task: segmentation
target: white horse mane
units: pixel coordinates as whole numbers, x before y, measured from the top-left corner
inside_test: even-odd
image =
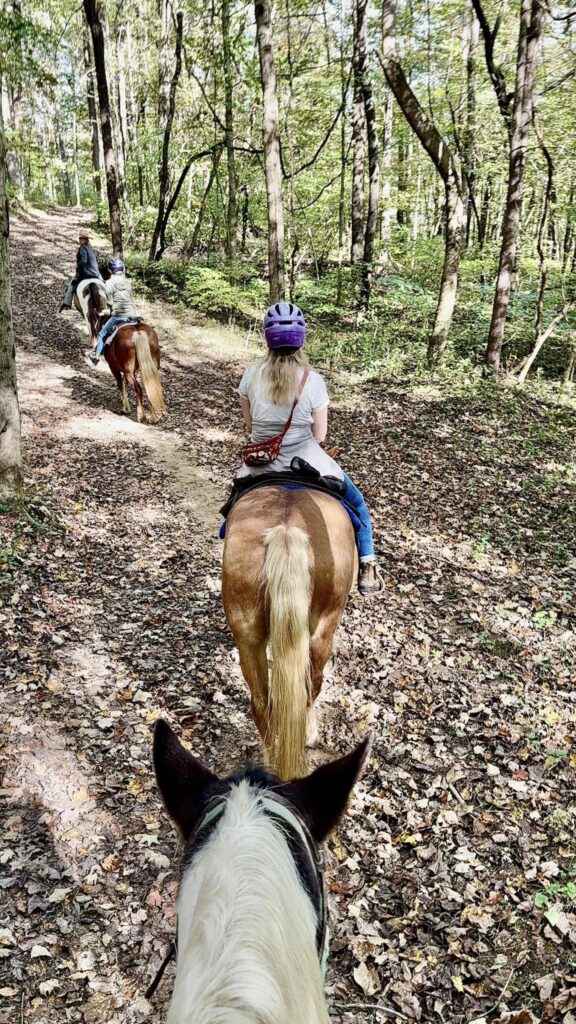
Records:
[[[302,884],[282,828],[267,816],[258,800],[259,790],[244,780],[233,787],[221,820],[185,869],[178,898],[178,967],[167,1024],[329,1024],[316,945],[317,920],[314,907]]]

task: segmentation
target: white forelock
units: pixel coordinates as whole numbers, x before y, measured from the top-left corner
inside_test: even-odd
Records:
[[[167,1024],[329,1024],[326,1008],[316,945],[316,914],[310,899],[304,889],[281,827],[267,816],[258,801],[258,791],[244,780],[233,788],[224,813],[209,840],[194,856],[182,879],[178,901],[178,968]]]

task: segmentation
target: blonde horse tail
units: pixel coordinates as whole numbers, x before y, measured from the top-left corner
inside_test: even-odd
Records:
[[[154,418],[167,411],[159,372],[151,354],[149,338],[145,331],[136,331],[133,335],[133,341],[135,346],[138,364],[142,378],[142,383],[152,411]]]
[[[269,624],[269,632],[272,661],[269,687],[268,728],[267,747],[272,768],[282,779],[291,779],[306,772],[307,766],[305,751],[308,703],[310,688],[309,613],[311,597],[311,583],[309,561],[309,537],[302,529],[292,526],[279,525],[266,531],[262,536],[266,551],[263,573]]]

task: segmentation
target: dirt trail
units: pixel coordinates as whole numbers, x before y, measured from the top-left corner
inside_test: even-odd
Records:
[[[170,974],[150,1006],[142,994],[173,937],[176,843],[156,794],[150,763],[151,726],[160,713],[173,717],[198,754],[223,772],[258,754],[258,742],[219,599],[218,509],[234,469],[238,418],[234,389],[248,356],[239,338],[155,301],[140,306],[159,331],[169,418],[154,428],[121,416],[116,385],[107,371],[92,373],[81,360],[86,340],[78,314],[56,314],[74,258],[77,215],[57,211],[18,218],[12,225],[15,324],[29,494],[28,518],[12,521],[0,550],[5,602],[0,608],[5,685],[0,700],[8,743],[3,793],[8,801],[0,855],[8,911],[0,910],[0,969],[7,964],[0,1024],[63,1024],[160,1024],[171,987]],[[566,885],[573,861],[574,706],[573,560],[573,483],[561,471],[569,439],[559,413],[551,431],[543,425],[547,409],[518,405],[510,426],[510,410],[480,398],[407,395],[372,382],[347,395],[333,418],[333,435],[372,506],[387,584],[382,600],[369,604],[353,597],[339,639],[340,653],[322,703],[321,734],[330,750],[343,751],[370,727],[376,735],[372,765],[329,852],[329,886],[333,932],[328,983],[332,1019],[342,1024],[397,1019],[469,1020],[546,1001],[551,1021],[572,983],[562,967],[576,939],[576,917],[550,884]],[[533,978],[546,974],[551,979],[542,998]],[[550,923],[542,914],[556,905],[563,916]]]

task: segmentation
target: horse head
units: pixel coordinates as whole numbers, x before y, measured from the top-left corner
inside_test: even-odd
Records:
[[[371,747],[369,736],[352,752],[315,770],[310,776],[285,782],[262,768],[252,768],[222,779],[184,748],[166,721],[157,721],[154,739],[154,761],[157,780],[167,809],[185,843],[178,907],[178,961],[176,979],[168,1020],[173,1024],[183,1024],[190,1020],[209,1021],[225,1008],[237,1008],[226,1020],[261,1021],[261,1006],[275,1004],[274,1020],[286,1024],[298,1019],[326,1024],[328,1018],[323,991],[323,973],[327,951],[326,903],[318,848],[341,817]]]

